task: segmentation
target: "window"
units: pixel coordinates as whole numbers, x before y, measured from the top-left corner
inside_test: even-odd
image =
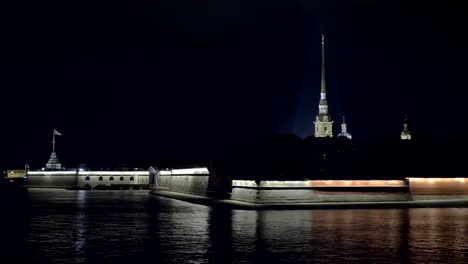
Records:
[[[114,177],[112,176],[108,179],[111,181],[115,180],[114,179]]]
[[[88,176],[84,179],[87,181],[91,180],[90,179],[90,177]]]
[[[120,178],[120,181],[123,181],[124,179],[124,177],[122,175]]]
[[[134,176],[130,177],[130,181],[134,181],[134,177],[132,177]]]
[[[99,178],[99,181],[103,181],[103,177],[101,175]]]

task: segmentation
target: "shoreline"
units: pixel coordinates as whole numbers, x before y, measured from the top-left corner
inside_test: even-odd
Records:
[[[427,200],[407,201],[372,202],[334,202],[300,203],[253,203],[228,199],[218,199],[192,194],[163,190],[153,190],[149,194],[162,197],[175,199],[196,204],[211,206],[224,206],[232,209],[253,210],[296,210],[315,209],[319,210],[326,209],[394,209],[417,208],[464,208],[468,207],[468,199]]]

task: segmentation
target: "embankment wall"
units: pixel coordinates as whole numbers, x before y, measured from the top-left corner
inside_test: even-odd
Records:
[[[188,193],[206,196],[208,193],[208,187],[209,175],[159,175],[159,186],[168,188],[171,191],[179,192]]]
[[[75,170],[71,171],[31,171],[27,173],[28,181],[26,187],[35,188],[63,188],[86,187],[92,188],[99,185],[108,186],[147,186],[149,182],[149,173],[146,171],[78,171]]]
[[[234,180],[230,199],[254,203],[308,203],[331,202],[353,202],[406,201],[410,200],[407,182],[403,180],[381,181],[364,181],[360,180],[346,181],[316,181],[312,180],[298,181],[262,181],[257,184],[256,181]]]
[[[413,200],[429,200],[452,199],[468,199],[468,178],[461,177],[451,178],[423,178],[409,177],[409,187],[411,195]]]

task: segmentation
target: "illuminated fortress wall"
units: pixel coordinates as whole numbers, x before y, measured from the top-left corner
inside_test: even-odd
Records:
[[[406,201],[410,200],[407,181],[403,180],[319,180],[293,181],[262,181],[257,185],[256,181],[244,180],[233,180],[231,196],[231,199],[242,201],[257,203],[299,203],[322,202],[350,202],[395,201]]]
[[[412,196],[414,200],[427,199],[449,199],[464,198],[468,198],[468,178],[408,178],[409,182],[410,191]]]
[[[27,187],[34,188],[65,188],[84,187],[88,186],[92,188],[99,185],[108,186],[120,185],[125,186],[134,185],[143,186],[148,185],[149,179],[149,171],[78,171],[74,170],[72,171],[30,171],[27,173],[28,179]]]
[[[28,178],[27,187],[42,188],[69,188],[76,187],[77,178],[75,169],[72,171],[29,171],[27,174]]]
[[[149,184],[149,171],[80,171],[77,180],[77,186],[82,187],[90,186],[91,188],[95,187],[99,185],[110,186],[145,186]]]
[[[171,191],[195,194],[202,195],[206,196],[208,191],[209,173],[206,168],[191,168],[189,169],[185,169],[163,170],[159,172],[158,186],[161,187],[166,188]]]

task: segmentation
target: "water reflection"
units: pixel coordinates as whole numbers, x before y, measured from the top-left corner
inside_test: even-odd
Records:
[[[233,211],[227,208],[223,207],[216,206],[212,207],[209,213],[208,226],[210,246],[208,259],[210,263],[231,263],[233,260],[233,244],[232,240],[233,236],[232,223]]]
[[[86,205],[87,191],[77,191],[77,197],[76,202],[78,210],[75,215],[73,223],[73,235],[74,247],[75,263],[84,263],[86,259],[85,258],[86,254],[85,249],[87,234],[87,214],[81,209],[84,209]]]
[[[0,263],[26,263],[30,261],[30,255],[31,251],[27,242],[29,238],[30,230],[30,219],[29,196],[27,191],[23,189],[16,192],[12,192],[8,190],[4,190],[0,189]]]
[[[200,259],[206,261],[210,244],[208,234],[208,221],[209,207],[198,205],[193,205],[185,202],[164,198],[152,197],[150,198],[159,201],[155,204],[159,208],[151,208],[158,211],[158,218],[152,219],[156,224],[155,233],[151,234],[157,242],[157,246],[152,248],[155,255],[162,257],[162,259],[154,258],[155,261],[165,263],[200,263]],[[154,252],[155,249],[160,250],[160,252]]]
[[[0,239],[0,263],[136,263],[145,262],[170,263],[405,263],[463,263],[467,257],[468,208],[439,209],[348,210],[247,211],[197,205],[171,199],[151,196],[144,192],[117,191],[113,192],[84,192],[43,190],[8,195],[9,200],[1,198]]]
[[[410,258],[412,263],[458,263],[463,262],[467,256],[468,248],[467,220],[467,208],[444,208],[442,209],[417,209],[411,210],[410,215],[409,224],[410,228],[409,237]]]
[[[429,209],[358,210],[286,211],[234,211],[232,220],[233,228],[233,256],[239,256],[237,249],[245,255],[245,261],[259,263],[263,261],[271,263],[328,263],[332,262],[349,263],[452,263],[463,261],[468,251],[466,237],[468,209]]]

